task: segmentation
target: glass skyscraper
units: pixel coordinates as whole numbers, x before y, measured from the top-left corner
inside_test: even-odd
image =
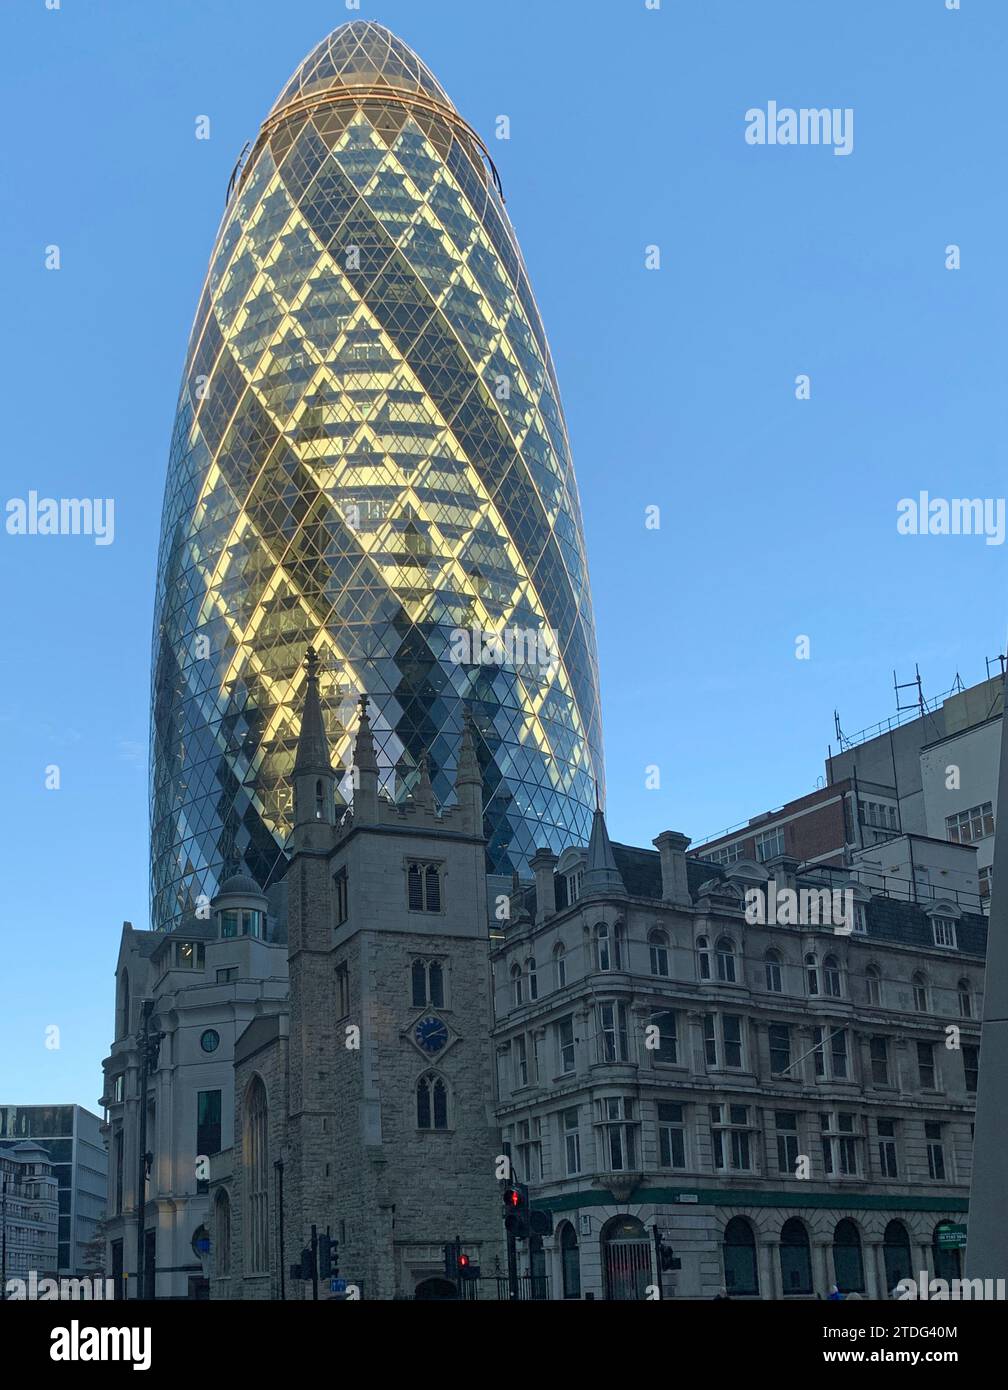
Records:
[[[349,764],[357,695],[367,692],[385,789],[395,799],[408,796],[425,756],[436,797],[449,801],[465,708],[472,712],[483,779],[488,872],[524,869],[536,846],[586,842],[603,769],[595,637],[579,499],[550,351],[490,155],[423,62],[389,31],[369,21],[335,29],[293,73],[234,177],[193,326],[171,445],[159,551],[153,644],[151,798],[153,926],[165,927],[230,872],[249,872],[264,888],[282,874],[306,646],[319,651],[323,700],[334,760]]]

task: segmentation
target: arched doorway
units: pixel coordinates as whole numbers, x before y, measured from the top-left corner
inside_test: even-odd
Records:
[[[561,1261],[562,1294],[564,1299],[581,1299],[580,1260],[577,1235],[571,1222],[565,1222],[559,1229],[559,1246]]]
[[[431,1277],[420,1282],[416,1287],[414,1294],[415,1301],[434,1301],[455,1300],[458,1296],[456,1285],[452,1282],[443,1278]]]
[[[652,1263],[652,1243],[638,1218],[624,1216],[614,1218],[606,1224],[601,1233],[601,1245],[606,1299],[620,1301],[636,1301],[645,1299],[647,1286],[653,1282]]]
[[[906,1229],[901,1221],[893,1220],[888,1223],[884,1233],[883,1252],[887,1293],[891,1294],[902,1279],[913,1279],[910,1240]]]
[[[840,1292],[846,1294],[853,1292],[863,1293],[865,1285],[861,1243],[858,1229],[854,1222],[848,1219],[841,1219],[835,1227],[833,1242],[834,1278]]]
[[[780,1258],[783,1294],[788,1295],[812,1295],[813,1289],[810,1246],[808,1234],[803,1223],[798,1218],[790,1218],[782,1228],[780,1242]]]
[[[755,1235],[749,1222],[743,1218],[737,1217],[730,1220],[725,1228],[723,1238],[723,1254],[725,1291],[731,1296],[759,1295]]]

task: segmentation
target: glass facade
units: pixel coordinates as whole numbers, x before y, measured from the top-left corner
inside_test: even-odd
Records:
[[[334,760],[349,765],[357,695],[367,692],[384,787],[396,799],[409,794],[425,752],[436,797],[449,803],[465,707],[472,711],[483,778],[489,872],[524,869],[536,846],[586,842],[603,769],[595,640],[579,499],[549,348],[490,158],[419,57],[377,24],[357,21],[337,29],[310,54],[288,83],[235,176],[192,331],[171,446],[159,553],[153,646],[151,796],[153,926],[165,928],[229,872],[248,872],[264,887],[282,875],[306,647],[319,651],[321,692]]]

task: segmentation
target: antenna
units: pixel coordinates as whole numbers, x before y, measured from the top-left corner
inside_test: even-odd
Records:
[[[927,703],[923,695],[919,665],[915,662],[915,677],[912,681],[901,683],[897,682],[896,671],[893,671],[894,689],[896,696],[896,707],[898,713],[907,710],[917,708],[922,717],[928,712]],[[916,688],[916,699],[907,704],[901,703],[899,692]]]

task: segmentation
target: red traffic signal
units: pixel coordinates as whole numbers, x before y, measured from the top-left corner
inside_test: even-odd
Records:
[[[470,1260],[468,1256],[464,1254],[460,1254],[458,1257],[458,1268],[461,1270],[465,1270],[470,1265]]]

